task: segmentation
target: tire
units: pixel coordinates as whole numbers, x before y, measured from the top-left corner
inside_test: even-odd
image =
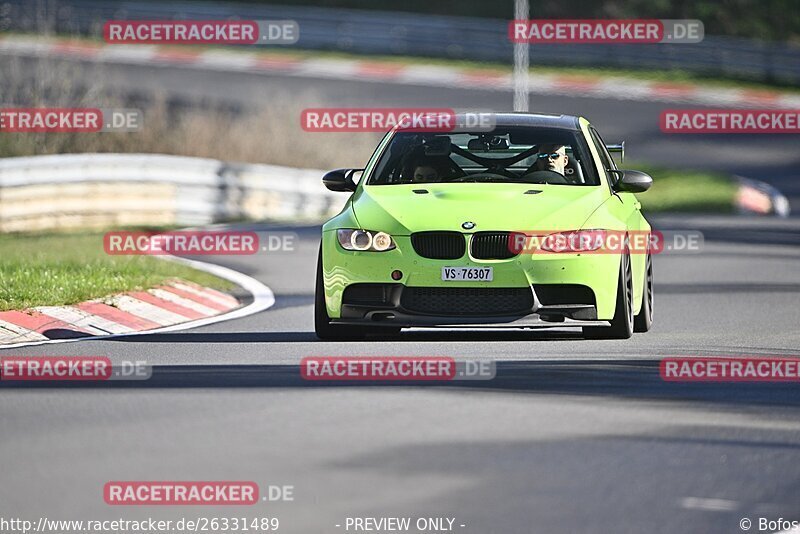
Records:
[[[651,256],[648,254],[646,261],[646,266],[641,311],[635,316],[634,323],[634,332],[639,333],[647,332],[651,329],[653,320],[653,305],[654,301],[653,282],[653,269]]]
[[[322,340],[335,341],[351,341],[364,339],[366,333],[364,328],[357,326],[331,324],[327,311],[325,301],[325,293],[322,269],[322,251],[320,246],[320,251],[318,257],[315,294],[314,317],[315,333],[318,338]]]
[[[586,339],[629,339],[633,333],[634,323],[632,293],[632,280],[630,258],[626,253],[622,258],[620,268],[615,311],[610,327],[582,327],[583,334]]]

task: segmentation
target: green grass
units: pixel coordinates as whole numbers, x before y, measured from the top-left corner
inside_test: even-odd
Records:
[[[642,205],[644,214],[658,212],[686,212],[729,213],[733,212],[737,186],[731,179],[724,174],[690,170],[680,170],[635,163],[626,163],[625,168],[641,170],[650,174],[655,179],[650,190],[637,196]]]
[[[127,291],[145,289],[158,285],[172,278],[179,278],[222,290],[233,289],[234,285],[227,281],[182,265],[144,256],[108,256],[103,250],[103,233],[48,233],[44,234],[14,234],[0,235],[0,310],[17,310],[43,305],[66,305]]]

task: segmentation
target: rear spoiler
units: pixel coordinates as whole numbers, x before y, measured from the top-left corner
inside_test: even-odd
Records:
[[[621,143],[615,144],[607,144],[606,147],[608,151],[612,154],[618,153],[620,162],[624,162],[625,143],[623,140]]]

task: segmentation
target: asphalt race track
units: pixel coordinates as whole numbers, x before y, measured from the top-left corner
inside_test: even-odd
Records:
[[[789,517],[800,512],[795,496],[800,492],[799,397],[795,384],[667,384],[658,377],[660,355],[795,354],[800,343],[796,301],[800,288],[800,273],[790,265],[800,259],[796,222],[749,220],[743,233],[741,219],[723,218],[704,223],[705,234],[714,236],[699,254],[666,254],[656,257],[656,322],[653,330],[627,341],[583,341],[575,330],[507,332],[408,331],[390,342],[321,343],[312,334],[312,299],[318,228],[267,228],[270,232],[291,230],[301,237],[297,250],[222,262],[267,283],[276,294],[276,306],[255,316],[188,331],[0,351],[0,355],[109,355],[114,361],[143,360],[157,366],[149,382],[1,390],[3,437],[0,452],[5,461],[0,499],[19,514],[93,518],[116,517],[120,512],[102,503],[102,485],[109,480],[199,480],[238,479],[296,486],[296,502],[264,505],[264,513],[278,515],[287,532],[336,532],[347,515],[452,516],[468,532],[735,532],[741,517]],[[498,378],[488,382],[462,382],[436,386],[318,386],[299,378],[299,358],[310,355],[435,355],[498,360]],[[174,517],[178,511],[125,509],[125,517]],[[751,244],[771,237],[774,244]],[[678,223],[656,220],[663,227]]]
[[[144,360],[156,368],[150,381],[28,387],[0,384],[0,456],[3,460],[0,500],[19,516],[82,519],[246,515],[278,516],[286,533],[336,533],[348,516],[455,517],[455,531],[467,533],[683,532],[734,533],[741,518],[800,518],[800,397],[796,384],[672,384],[660,380],[658,358],[679,355],[796,355],[800,346],[800,269],[800,221],[735,217],[653,217],[655,228],[701,230],[707,239],[699,254],[666,253],[655,257],[656,298],[654,330],[625,341],[584,341],[576,329],[508,332],[408,331],[389,341],[322,343],[312,332],[313,286],[319,227],[255,226],[261,231],[296,233],[300,238],[297,250],[218,260],[267,284],[275,292],[276,306],[251,317],[181,332],[92,340],[0,351],[0,355],[108,355],[113,361]],[[758,178],[782,176],[787,184],[798,157],[787,139],[747,138],[716,146],[718,140],[665,140],[649,122],[664,105],[537,96],[534,108],[587,114],[608,138],[626,137],[636,157],[739,172]],[[437,356],[497,360],[498,376],[494,381],[420,385],[311,384],[300,379],[298,363],[303,356]],[[261,484],[295,485],[295,501],[198,512],[190,508],[108,507],[102,500],[102,485],[111,480],[253,480]],[[181,82],[181,87],[256,101],[258,84],[308,84],[308,80],[212,76],[202,85]],[[457,95],[463,107],[500,105],[511,98],[507,94],[439,89],[426,103],[436,106]],[[158,69],[149,80],[129,70],[129,79],[169,88],[193,74]],[[376,95],[373,85],[324,81],[313,85],[330,95],[354,97],[355,86]],[[386,99],[403,106],[416,102],[408,88],[382,88]]]

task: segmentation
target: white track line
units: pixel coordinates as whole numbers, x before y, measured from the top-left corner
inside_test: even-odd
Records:
[[[680,506],[685,509],[706,511],[715,512],[723,512],[734,511],[740,508],[740,504],[736,501],[726,499],[714,498],[684,497],[679,502]]]

